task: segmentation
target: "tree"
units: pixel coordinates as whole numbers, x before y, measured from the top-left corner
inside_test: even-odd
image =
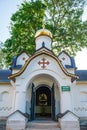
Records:
[[[0,40],[0,68],[1,70],[4,66],[4,62],[5,64],[4,59],[4,55],[2,50],[3,46],[3,44]]]
[[[84,0],[83,1],[79,0],[45,0],[46,5],[48,10],[47,11],[49,15],[49,20],[48,18],[45,22],[49,24],[49,26],[52,25],[51,27],[51,31],[53,34],[53,41],[57,41],[55,42],[57,43],[53,44],[53,49],[58,55],[58,51],[59,52],[64,49],[64,50],[72,55],[75,55],[77,51],[81,50],[81,48],[87,47],[87,36],[86,38],[87,32],[87,20],[86,22],[82,22],[82,18],[83,10],[85,2]]]
[[[6,40],[4,45],[6,46],[4,47],[3,51],[6,55],[5,54],[6,58],[5,56],[7,66],[11,64],[11,61],[13,56],[18,54],[24,51],[25,51],[29,54],[32,55],[35,50],[34,36],[36,31],[41,28],[42,28],[44,16],[45,16],[45,8],[46,8],[44,4],[39,0],[34,1],[36,2],[30,1],[32,2],[26,2],[22,3],[19,9],[16,13],[12,15],[11,19],[11,23],[10,28],[11,38]]]
[[[8,63],[8,66],[11,62],[12,56],[16,55],[22,52],[22,51],[26,51],[27,53],[31,55],[35,50],[35,48],[34,37],[37,30],[42,28],[42,25],[45,24],[45,28],[49,29],[52,32],[53,36],[53,42],[52,47],[53,51],[57,54],[62,50],[64,49],[64,50],[73,55],[75,55],[77,51],[81,50],[81,48],[87,47],[87,21],[83,22],[82,19],[83,9],[85,4],[85,0],[42,0],[31,0],[30,2],[24,1],[21,5],[19,9],[16,13],[12,15],[11,19],[11,23],[10,28],[11,38],[6,40],[4,49],[3,50],[3,51],[6,55],[6,63]]]
[[[0,47],[0,69],[1,69],[3,65],[2,64],[2,52]]]

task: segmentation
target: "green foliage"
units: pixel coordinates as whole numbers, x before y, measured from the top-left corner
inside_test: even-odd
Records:
[[[3,46],[3,44],[4,43],[0,42],[0,69],[1,69],[6,66],[5,65],[4,62],[5,64],[4,58],[4,54],[2,50]]]
[[[0,48],[0,70],[3,66],[2,59],[2,52]]]
[[[26,2],[22,3],[19,9],[16,13],[12,15],[11,20],[11,24],[10,28],[11,38],[6,40],[4,49],[3,50],[4,53],[6,53],[5,57],[6,61],[7,66],[8,65],[11,64],[11,60],[13,56],[18,54],[24,51],[26,51],[29,55],[30,53],[30,55],[34,53],[35,49],[34,37],[35,33],[38,29],[42,28],[43,21],[45,13],[45,8],[46,8],[44,4],[40,1],[38,0],[34,2]]]
[[[83,0],[31,0],[30,2],[24,1],[21,5],[16,13],[12,15],[11,19],[11,23],[10,28],[11,38],[6,40],[4,50],[3,48],[3,52],[4,52],[7,65],[9,65],[13,56],[25,51],[29,54],[33,54],[35,50],[35,46],[34,37],[37,30],[42,28],[42,25],[45,24],[45,28],[46,28],[52,32],[53,36],[53,42],[57,42],[53,44],[52,43],[52,48],[55,53],[58,54],[61,50],[65,49],[64,50],[73,55],[75,55],[77,51],[78,51],[87,46],[87,21],[83,22],[82,21],[83,8],[85,3],[85,0],[81,1]]]
[[[49,19],[47,19],[46,24],[52,25],[51,31],[53,34],[53,41],[56,41],[56,44],[53,44],[53,49],[56,54],[62,50],[64,49],[64,50],[72,55],[75,55],[77,51],[81,50],[81,48],[87,47],[87,36],[86,38],[87,32],[87,20],[86,22],[82,22],[82,18],[84,3],[86,1],[76,0],[45,0],[46,5],[47,5],[49,17]]]

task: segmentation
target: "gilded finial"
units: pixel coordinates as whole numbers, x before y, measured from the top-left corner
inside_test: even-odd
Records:
[[[43,23],[42,28],[45,29],[45,24],[44,25]]]

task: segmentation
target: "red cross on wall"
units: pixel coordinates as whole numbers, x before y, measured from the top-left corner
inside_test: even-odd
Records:
[[[43,69],[47,67],[45,66],[50,64],[50,62],[48,60],[47,62],[45,58],[40,59],[43,61],[39,61],[38,64],[43,66],[40,67],[43,68]]]

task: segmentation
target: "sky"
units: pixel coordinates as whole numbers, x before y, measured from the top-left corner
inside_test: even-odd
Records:
[[[9,28],[10,23],[10,19],[13,13],[15,13],[19,6],[22,2],[24,0],[0,0],[0,41],[3,42],[8,38],[10,37]],[[78,69],[82,69],[86,70],[85,69],[87,70],[87,57],[86,59],[87,55],[87,48],[83,49],[81,50],[83,51],[77,52],[77,54],[75,58],[76,65]],[[87,18],[87,6],[84,10],[83,20],[86,20]]]

